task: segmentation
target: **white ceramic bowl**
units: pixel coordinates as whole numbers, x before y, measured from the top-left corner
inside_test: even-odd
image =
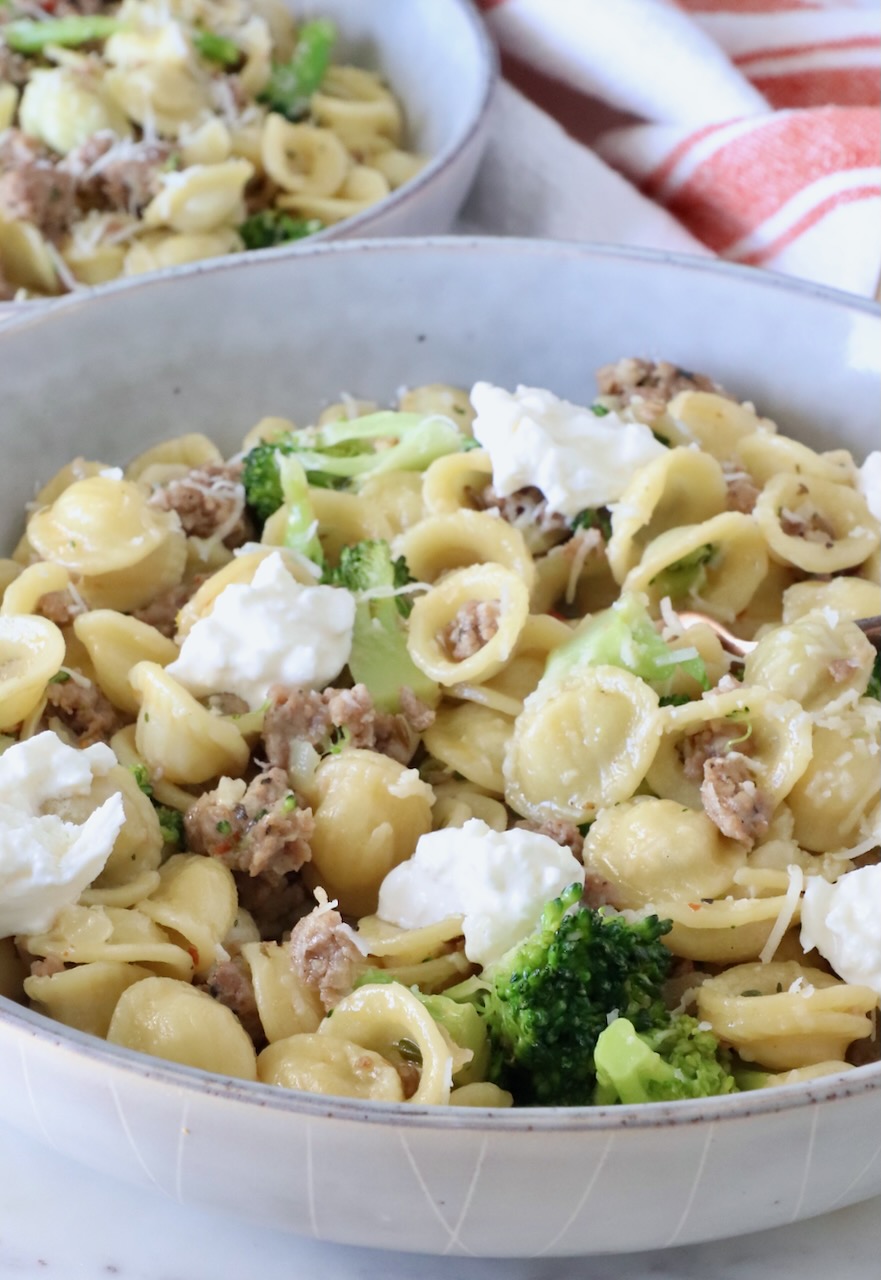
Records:
[[[320,16],[334,21],[340,32],[333,59],[381,72],[404,107],[407,147],[430,158],[417,176],[362,212],[326,228],[307,240],[290,246],[294,250],[314,241],[373,236],[442,234],[449,231],[470,189],[488,139],[490,105],[498,73],[497,52],[471,0],[314,0],[284,0],[300,20]],[[26,306],[28,311],[54,304],[53,300],[35,299],[28,303],[0,303],[0,325],[7,323]]]
[[[881,325],[878,307],[825,290],[750,271],[652,253],[509,240],[336,243],[244,261],[226,260],[68,300],[0,334],[3,538],[11,542],[34,482],[77,453],[121,462],[150,441],[186,429],[205,430],[232,448],[255,419],[271,412],[302,420],[342,389],[382,399],[404,382],[493,380],[547,385],[577,401],[590,393],[594,367],[626,353],[665,358],[709,372],[813,445],[845,444],[861,454],[876,445]],[[738,1096],[637,1107],[498,1111],[426,1110],[406,1104],[362,1104],[223,1079],[114,1048],[0,1000],[0,1119],[90,1166],[191,1205],[211,1206],[271,1226],[334,1241],[437,1253],[507,1256],[629,1251],[717,1238],[814,1215],[881,1192],[881,1064],[861,1067],[844,1076]]]

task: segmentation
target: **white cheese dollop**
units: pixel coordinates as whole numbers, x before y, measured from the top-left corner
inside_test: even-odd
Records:
[[[858,482],[860,490],[872,515],[881,523],[881,451],[876,450],[869,453],[860,469]]]
[[[233,693],[245,700],[253,711],[265,702],[269,688],[276,683],[313,688],[324,687],[340,673],[350,657],[355,609],[354,596],[346,589],[327,586],[303,586],[287,571],[281,553],[274,552],[260,563],[250,583],[232,583],[219,593],[210,612],[195,623],[184,639],[179,656],[166,670],[198,698],[220,692]]]
[[[481,820],[471,819],[460,828],[444,828],[419,837],[413,857],[391,870],[381,885],[377,913],[380,918],[403,928],[418,928],[454,916],[464,916],[465,954],[470,960],[485,967],[533,931],[546,904],[574,882],[584,883],[585,869],[569,850],[543,834],[516,828],[498,833]]]
[[[514,393],[481,381],[471,390],[471,402],[477,415],[473,423],[473,435],[488,452],[492,464],[493,486],[500,496],[509,496],[526,485],[539,487],[551,510],[572,518],[584,509],[607,505],[619,500],[636,471],[667,451],[645,424],[624,422],[615,412],[598,417],[590,410],[560,399],[548,390],[519,386]]]
[[[881,996],[881,865],[870,865],[848,872],[833,884],[818,876],[807,877],[801,911],[801,944],[805,952],[815,947],[845,982],[869,987]]]
[[[50,803],[90,792],[94,777],[102,777],[118,762],[112,749],[100,743],[81,750],[66,745],[50,730],[11,746],[0,756],[0,937],[41,932],[50,928],[63,907],[74,903],[89,883],[100,875],[124,821],[123,795],[114,793],[92,812],[82,825],[67,822],[55,814],[42,812]]]

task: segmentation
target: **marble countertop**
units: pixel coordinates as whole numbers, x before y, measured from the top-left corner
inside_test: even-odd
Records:
[[[84,1169],[0,1125],[3,1174],[0,1195],[0,1276],[5,1280],[203,1280],[313,1280],[412,1280],[604,1280],[829,1280],[877,1280],[881,1239],[881,1200],[874,1200],[791,1226],[721,1242],[678,1248],[661,1253],[608,1256],[589,1259],[481,1260],[429,1258],[335,1246],[255,1228],[228,1218],[183,1208],[157,1195],[149,1195]]]

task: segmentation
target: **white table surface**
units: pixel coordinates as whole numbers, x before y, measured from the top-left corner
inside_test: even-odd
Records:
[[[329,1245],[245,1225],[235,1220],[185,1208],[159,1196],[135,1190],[84,1169],[0,1125],[0,1276],[5,1280],[203,1280],[359,1280],[551,1280],[763,1280],[876,1280],[881,1272],[881,1200],[875,1200],[802,1223],[723,1242],[691,1246],[658,1253],[617,1255],[586,1259],[498,1260],[438,1259]]]

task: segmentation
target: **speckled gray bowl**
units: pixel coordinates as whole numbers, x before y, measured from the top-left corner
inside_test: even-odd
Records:
[[[270,412],[302,420],[342,389],[383,399],[404,382],[489,380],[547,385],[577,401],[590,393],[594,367],[626,353],[666,358],[711,373],[811,444],[847,444],[860,454],[877,445],[881,313],[874,305],[765,274],[651,253],[509,240],[332,243],[243,261],[225,260],[67,300],[0,333],[3,538],[12,541],[34,482],[77,453],[119,462],[151,441],[187,429],[205,430],[232,448],[255,419]],[[851,1203],[881,1192],[881,1064],[807,1084],[705,1101],[617,1108],[487,1111],[363,1103],[306,1095],[206,1075],[107,1046],[0,999],[0,1120],[91,1166],[187,1204],[213,1206],[263,1224],[334,1241],[437,1253],[507,1256],[595,1253],[658,1248],[771,1227]]]

